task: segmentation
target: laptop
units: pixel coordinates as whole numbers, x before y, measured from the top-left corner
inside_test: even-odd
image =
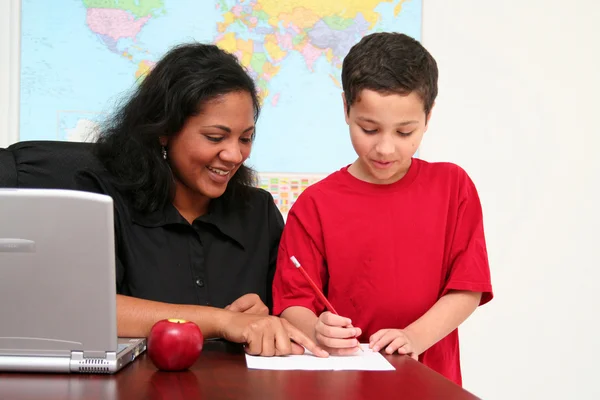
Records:
[[[51,189],[0,189],[0,371],[75,373],[116,373],[146,349],[146,338],[117,338],[115,262],[113,203],[109,196],[79,191]]]

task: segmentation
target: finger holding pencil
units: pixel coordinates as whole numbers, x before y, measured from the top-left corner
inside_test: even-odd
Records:
[[[330,354],[341,355],[350,355],[356,353],[356,351],[363,351],[357,338],[363,333],[359,327],[353,327],[350,319],[339,315],[333,306],[324,295],[321,289],[315,283],[301,265],[294,255],[289,258],[295,266],[300,272],[329,311],[321,313],[315,326],[315,337],[319,344],[326,347],[326,349]]]

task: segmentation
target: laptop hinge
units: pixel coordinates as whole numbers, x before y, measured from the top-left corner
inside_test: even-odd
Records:
[[[112,361],[116,360],[116,352],[94,351],[83,351],[85,352],[77,351],[71,351],[71,359],[74,360],[99,359],[107,360],[108,361]]]
[[[83,357],[86,358],[107,358],[108,353],[104,351],[84,351],[83,353]]]

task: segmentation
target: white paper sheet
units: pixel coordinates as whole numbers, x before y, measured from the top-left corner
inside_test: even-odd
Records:
[[[368,348],[368,344],[360,344],[364,352],[357,351],[354,355],[348,356],[330,356],[327,358],[318,358],[308,351],[303,355],[294,355],[279,357],[266,357],[246,355],[247,368],[252,369],[277,370],[355,370],[378,371],[391,371],[396,369],[378,352],[374,352]]]

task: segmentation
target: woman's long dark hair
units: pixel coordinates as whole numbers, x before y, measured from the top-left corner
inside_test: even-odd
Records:
[[[238,91],[247,91],[251,96],[255,107],[255,123],[261,110],[254,82],[235,57],[213,45],[194,43],[178,46],[169,51],[155,66],[124,104],[106,123],[97,140],[96,154],[113,177],[115,186],[130,199],[137,210],[144,212],[153,212],[173,200],[174,192],[173,174],[168,164],[162,157],[159,137],[173,135],[179,132],[188,118],[199,113],[204,103],[221,95]],[[255,172],[243,164],[231,179],[224,194],[220,199],[242,201],[247,197],[250,187],[256,183]]]

